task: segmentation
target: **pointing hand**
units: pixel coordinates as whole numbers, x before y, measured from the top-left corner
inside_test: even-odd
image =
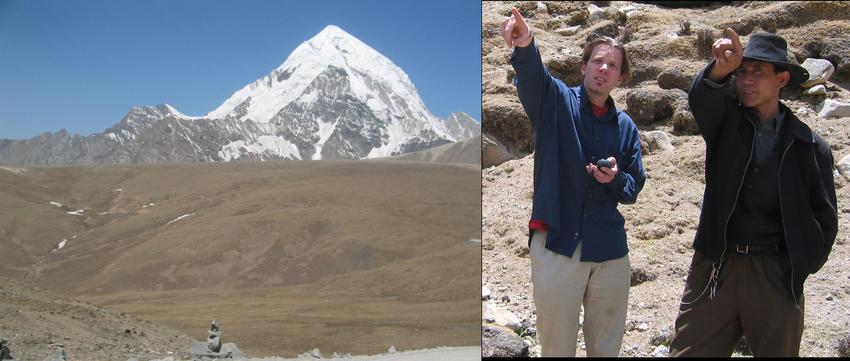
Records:
[[[532,40],[531,32],[528,26],[517,9],[515,7],[511,9],[512,15],[501,23],[501,33],[506,42],[507,47],[515,46],[524,47],[528,46]]]

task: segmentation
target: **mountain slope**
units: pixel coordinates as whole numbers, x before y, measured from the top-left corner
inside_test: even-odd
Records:
[[[453,113],[445,122],[430,113],[406,73],[381,54],[336,26],[330,25],[312,38],[298,46],[279,67],[236,92],[216,109],[201,117],[186,116],[168,104],[132,108],[118,124],[102,132],[86,136],[71,135],[66,131],[47,133],[25,140],[0,140],[0,164],[90,164],[292,159],[302,160],[378,158],[425,149],[470,137],[480,132],[480,125],[464,113]]]
[[[400,155],[392,158],[394,159],[416,161],[423,161],[439,163],[459,163],[481,165],[481,138],[480,134],[474,137],[458,142],[443,145],[429,149]]]

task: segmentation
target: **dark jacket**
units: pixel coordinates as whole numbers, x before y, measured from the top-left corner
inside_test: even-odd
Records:
[[[833,178],[833,157],[827,143],[796,117],[790,109],[780,103],[780,108],[786,112],[786,124],[781,132],[778,144],[781,159],[778,173],[780,209],[784,232],[785,244],[790,262],[787,268],[784,281],[796,302],[801,294],[805,278],[819,270],[826,261],[837,234],[837,206]],[[724,89],[708,86],[704,77],[712,68],[713,62],[694,79],[689,95],[690,108],[706,143],[705,178],[706,183],[700,220],[694,243],[694,249],[711,258],[718,267],[722,267],[721,259],[729,252],[735,252],[726,247],[726,235],[728,222],[736,204],[748,166],[752,159],[756,119],[751,119],[749,111]]]
[[[548,226],[545,248],[571,258],[580,241],[582,245],[581,261],[600,262],[625,256],[628,252],[623,217],[617,209],[618,203],[631,204],[635,202],[646,178],[641,159],[640,139],[636,126],[627,114],[615,108],[611,97],[607,101],[609,111],[598,118],[592,112],[584,86],[570,88],[550,75],[543,65],[537,47],[533,43],[526,48],[516,47],[511,59],[516,73],[515,83],[519,97],[534,129],[534,145],[535,149],[533,206],[531,218],[542,221]],[[607,184],[598,183],[584,168],[588,163],[612,156],[617,159],[618,176]]]

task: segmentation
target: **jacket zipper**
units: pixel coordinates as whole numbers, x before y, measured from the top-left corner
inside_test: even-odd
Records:
[[[791,278],[790,283],[792,296],[794,299],[796,305],[799,306],[798,300],[797,300],[794,288],[794,270],[793,263],[790,258],[790,253],[789,255],[789,263],[791,267]],[[781,168],[787,152],[794,143],[793,137],[788,146],[783,153],[779,166],[779,173],[781,173]],[[783,223],[783,231],[787,237],[785,237],[786,249],[790,252],[790,248],[788,244],[787,233],[785,222],[781,222]],[[780,193],[781,195],[781,178],[778,173],[777,175]],[[783,197],[779,196],[780,206],[780,212],[783,208],[781,198]]]
[[[719,274],[723,264],[727,247],[727,234],[728,224],[732,216],[737,205],[737,201],[740,195],[740,192],[743,186],[744,181],[752,159],[757,129],[753,123],[748,118],[744,117],[753,128],[754,132],[751,143],[750,155],[746,164],[744,173],[741,179],[736,195],[732,210],[730,212],[724,225],[723,240],[724,248],[720,260],[720,265],[716,268],[715,283],[711,293],[712,299],[716,298],[716,288],[719,281],[720,274]]]

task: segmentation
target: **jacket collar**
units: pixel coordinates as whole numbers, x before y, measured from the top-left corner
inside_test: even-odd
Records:
[[[608,122],[616,119],[616,109],[613,98],[609,95],[606,101],[606,106],[608,107],[608,111],[600,117],[598,119],[601,121]],[[580,90],[578,99],[580,105],[581,111],[587,111],[588,113],[593,114],[590,108],[590,102],[589,97],[583,83],[579,86]]]
[[[779,104],[780,109],[780,113],[785,112],[785,118],[782,126],[783,128],[782,132],[785,136],[785,143],[790,142],[791,139],[796,138],[801,141],[808,143],[815,143],[813,133],[809,127],[804,123],[786,106],[781,101]],[[739,103],[740,106],[745,116],[751,123],[759,121],[751,108],[748,108]]]

